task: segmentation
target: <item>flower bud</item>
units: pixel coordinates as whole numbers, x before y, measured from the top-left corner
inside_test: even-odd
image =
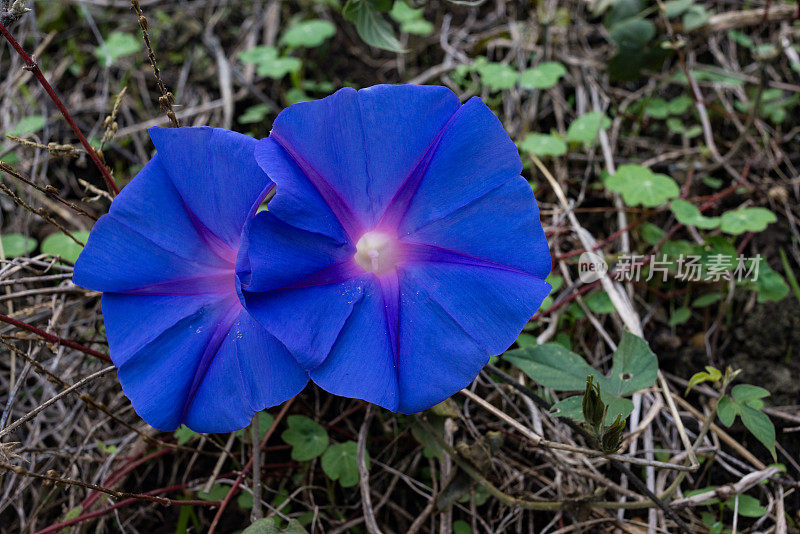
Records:
[[[609,454],[615,453],[620,447],[623,433],[626,426],[626,420],[619,414],[613,424],[605,428],[601,440],[601,450],[606,453]]]
[[[599,385],[594,382],[594,376],[588,375],[586,389],[582,401],[582,409],[585,421],[590,428],[597,434],[603,425],[606,408],[604,403],[601,397]]]

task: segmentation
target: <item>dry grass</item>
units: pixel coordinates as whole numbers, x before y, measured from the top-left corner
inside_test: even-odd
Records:
[[[113,30],[134,33],[141,24],[127,0],[68,0],[39,3],[9,29],[35,57],[88,138],[106,138],[101,155],[122,187],[152,154],[145,128],[170,123],[162,107],[184,125],[213,125],[248,131],[237,119],[248,106],[263,102],[279,110],[292,83],[262,78],[235,56],[257,44],[273,44],[291,16],[303,11],[335,21],[339,31],[326,50],[302,51],[307,80],[364,85],[407,82],[445,84],[465,98],[477,94],[491,104],[514,140],[530,132],[565,131],[573,118],[590,110],[615,110],[613,123],[596,148],[547,161],[527,161],[525,173],[535,184],[562,288],[530,332],[544,343],[563,331],[592,365],[605,366],[624,328],[643,333],[661,359],[662,376],[653,388],[638,393],[622,451],[614,458],[595,453],[579,429],[549,415],[539,397],[555,400],[554,392],[514,387],[513,381],[536,387],[516,369],[504,378],[490,367],[443,413],[405,418],[309,387],[277,415],[274,431],[262,444],[259,475],[263,514],[308,519],[311,532],[451,532],[454,521],[464,521],[476,532],[680,532],[706,532],[701,513],[717,511],[686,491],[715,484],[722,499],[746,491],[768,507],[764,517],[749,520],[727,511],[723,521],[738,532],[797,532],[799,398],[768,410],[779,428],[779,459],[788,469],[779,473],[763,449],[739,427],[723,428],[713,423],[716,392],[704,386],[684,400],[685,379],[704,364],[723,366],[735,355],[734,329],[762,306],[753,296],[727,293],[721,305],[677,331],[664,328],[664,315],[685,290],[678,286],[669,295],[642,285],[605,282],[617,312],[597,316],[582,303],[586,289],[573,282],[575,253],[599,243],[609,255],[637,249],[637,226],[646,221],[699,238],[663,212],[625,208],[616,198],[593,187],[600,173],[634,161],[675,177],[687,193],[702,176],[718,176],[734,186],[700,199],[730,208],[742,202],[769,207],[780,219],[773,232],[748,236],[738,243],[743,251],[776,259],[782,247],[794,265],[800,264],[798,126],[794,120],[780,126],[736,110],[735,101],[750,102],[769,87],[800,95],[800,75],[790,67],[798,52],[786,47],[779,56],[760,62],[728,36],[732,25],[761,42],[798,42],[793,6],[776,2],[765,17],[759,1],[746,10],[736,2],[711,2],[720,15],[705,29],[686,34],[679,28],[661,28],[681,50],[659,71],[632,83],[610,83],[604,66],[614,49],[583,1],[498,2],[428,2],[425,14],[438,30],[430,37],[406,40],[408,55],[381,52],[363,45],[350,25],[321,2],[233,1],[141,2],[165,86],[156,81],[145,52],[105,68],[93,54],[99,38]],[[237,492],[253,493],[253,443],[246,435],[197,435],[184,444],[145,425],[132,410],[107,362],[91,352],[107,353],[98,295],[72,285],[69,266],[42,254],[0,262],[0,304],[4,316],[35,326],[38,332],[5,323],[0,330],[0,532],[55,532],[72,509],[77,531],[172,532],[207,530],[220,510],[220,502],[196,500],[212,480]],[[59,229],[86,230],[110,205],[99,170],[76,148],[48,149],[48,143],[72,143],[76,139],[17,55],[0,45],[0,131],[8,131],[24,117],[43,114],[46,125],[26,143],[0,139],[0,160],[15,153],[14,173],[3,167],[2,230],[41,238]],[[353,440],[370,453],[371,467],[358,488],[342,489],[324,477],[318,462],[296,463],[279,437],[284,413],[305,413],[321,423],[335,440]],[[629,111],[639,101],[687,92],[672,80],[676,72],[691,72],[703,63],[747,82],[742,86],[692,80],[703,143],[665,136]],[[456,69],[479,55],[522,69],[543,60],[561,61],[568,69],[564,81],[550,90],[530,91],[514,88],[495,93],[481,85],[475,73],[466,88],[454,79]],[[216,531],[229,532],[247,526],[250,514],[233,500],[223,508]],[[578,303],[587,318],[565,325],[559,322],[570,303]],[[429,457],[415,437],[426,436],[446,452],[441,458]],[[789,370],[797,383],[797,363],[764,361],[763,365]],[[266,135],[269,121],[251,128],[254,135]],[[162,97],[169,90],[176,95],[172,106]],[[116,94],[127,88],[114,113]],[[738,186],[747,194],[733,198]],[[569,24],[555,23],[566,14]]]

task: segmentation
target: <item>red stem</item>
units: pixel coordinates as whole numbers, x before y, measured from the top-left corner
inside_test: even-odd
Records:
[[[140,502],[140,500],[135,498],[129,498],[103,509],[84,514],[74,519],[60,523],[54,524],[39,531],[35,534],[47,534],[57,532],[66,527],[97,517],[108,514],[114,510],[136,502]],[[184,500],[171,500],[170,504],[182,506],[218,506],[220,501]],[[148,492],[144,495],[156,495],[186,488],[187,484],[182,484]]]
[[[50,334],[29,324],[2,314],[0,314],[0,321],[7,323],[30,332],[49,342],[59,345],[65,346],[82,352],[86,354],[111,363],[110,357],[104,354],[75,342]]]
[[[249,460],[240,473],[225,498],[221,503],[219,508],[211,524],[207,534],[213,534],[217,526],[222,514],[227,506],[238,491],[240,485],[249,471],[251,470],[254,456],[251,456]],[[288,411],[294,400],[293,398],[287,401],[276,416],[272,424],[266,433],[259,446],[259,450],[263,449],[269,439],[277,427],[280,421]]]
[[[172,452],[173,449],[165,448],[157,451],[146,456],[134,459],[129,461],[120,469],[109,476],[102,484],[106,487],[110,487],[117,482],[124,476],[140,465],[156,458]],[[100,491],[95,490],[87,496],[81,504],[82,510],[87,510],[103,495]]]
[[[107,184],[109,190],[115,194],[119,193],[119,189],[116,185],[109,171],[101,161],[97,153],[91,146],[86,138],[72,118],[68,111],[44,76],[36,63],[26,52],[4,25],[0,22],[0,32],[23,60],[26,65],[26,69],[33,73],[33,74],[60,112],[70,126],[82,145],[86,152],[100,171]]]

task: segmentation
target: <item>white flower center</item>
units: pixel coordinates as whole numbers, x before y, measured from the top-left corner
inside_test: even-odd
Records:
[[[366,271],[377,274],[381,274],[389,271],[395,268],[398,262],[398,249],[396,239],[384,233],[375,231],[365,232],[356,244],[356,253],[354,257],[357,264]]]

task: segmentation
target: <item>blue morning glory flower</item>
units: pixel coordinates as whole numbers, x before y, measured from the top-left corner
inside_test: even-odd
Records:
[[[551,289],[544,280],[552,265],[532,189],[520,175],[522,167],[518,152],[497,118],[477,97],[462,106],[455,94],[442,86],[379,86],[356,91],[347,87],[322,100],[292,105],[277,116],[270,136],[256,145],[255,159],[278,187],[269,207],[246,224],[237,261],[237,276],[243,302],[250,313],[287,347],[319,386],[333,394],[363,399],[397,412],[414,413],[435,405],[469,384],[490,358],[509,347]]]
[[[242,228],[256,203],[273,185],[253,159],[256,140],[231,131],[207,128],[150,129],[157,153],[114,200],[110,210],[95,225],[75,267],[73,280],[79,286],[103,292],[102,307],[109,349],[124,391],[138,414],[155,429],[172,430],[182,423],[199,432],[224,432],[248,425],[254,413],[296,395],[309,379],[283,345],[253,320],[240,304],[234,281],[234,266]]]

